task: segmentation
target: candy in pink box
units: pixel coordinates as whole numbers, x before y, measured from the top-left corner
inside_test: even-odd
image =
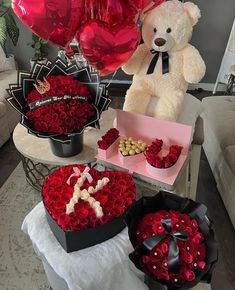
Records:
[[[116,110],[117,116],[117,126],[120,136],[125,137],[132,137],[136,140],[141,139],[145,141],[149,146],[155,138],[163,140],[163,152],[167,152],[171,145],[179,145],[183,147],[182,151],[177,162],[173,166],[168,169],[152,170],[147,170],[146,159],[140,158],[133,158],[133,163],[129,162],[121,162],[118,149],[119,139],[116,140],[108,149],[108,154],[104,155],[99,149],[98,152],[97,159],[107,162],[122,168],[146,177],[154,179],[169,185],[173,185],[177,177],[188,158],[188,155],[192,137],[192,128],[193,127],[177,123],[158,119],[138,114],[128,112],[120,110]]]

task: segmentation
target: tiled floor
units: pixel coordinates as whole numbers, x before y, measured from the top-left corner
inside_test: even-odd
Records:
[[[201,159],[198,187],[197,196],[198,201],[203,202],[208,208],[210,218],[213,220],[217,239],[219,246],[219,260],[212,281],[212,290],[235,290],[235,284],[235,232],[222,201],[219,193],[216,187],[216,184],[208,163],[206,157],[203,152]],[[20,161],[20,157],[15,148],[12,140],[9,140],[0,150],[0,188]],[[113,107],[117,108],[122,106],[123,98],[114,98]],[[196,92],[198,98],[202,98],[209,94],[207,93]]]

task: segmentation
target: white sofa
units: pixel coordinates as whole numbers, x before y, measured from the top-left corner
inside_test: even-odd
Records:
[[[202,115],[204,120],[205,136],[205,141],[203,147],[217,184],[217,187],[235,229],[235,96],[214,96],[210,97],[204,98],[202,102],[204,110]]]
[[[20,115],[10,106],[6,100],[6,97],[8,97],[8,93],[7,93],[6,89],[9,88],[9,84],[13,84],[17,83],[17,71],[15,70],[7,70],[9,71],[0,72],[0,147],[2,147],[9,138],[16,125],[20,120]]]

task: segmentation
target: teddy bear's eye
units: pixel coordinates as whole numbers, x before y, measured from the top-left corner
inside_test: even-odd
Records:
[[[166,32],[169,33],[171,33],[172,29],[171,28],[167,28]]]
[[[158,32],[157,31],[157,28],[154,28],[154,33]]]

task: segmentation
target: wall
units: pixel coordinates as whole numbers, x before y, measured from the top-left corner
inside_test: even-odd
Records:
[[[197,25],[195,26],[192,41],[191,43],[196,47],[197,47],[206,63],[207,67],[207,71],[206,75],[202,81],[208,83],[215,83],[222,59],[229,37],[232,28],[233,20],[235,16],[235,0],[195,0],[194,3],[200,7],[202,16]]]
[[[27,70],[29,69],[30,65],[30,59],[33,55],[33,49],[28,45],[27,44],[31,42],[32,33],[25,25],[20,22],[16,16],[15,18],[18,26],[20,30],[20,34],[18,42],[16,48],[9,40],[6,47],[7,54],[8,53],[12,53],[14,54],[20,69]],[[49,44],[48,46],[48,50],[49,54],[48,58],[52,59],[56,58],[58,49],[56,46]]]
[[[207,83],[215,83],[222,59],[229,37],[235,15],[235,0],[192,0],[192,2],[198,5],[201,11],[202,16],[198,23],[194,28],[193,37],[191,42],[200,52],[205,62],[207,67],[207,71],[205,76],[202,82]],[[130,76],[125,76],[124,72],[118,72],[115,77],[115,79],[127,80],[131,80]]]

